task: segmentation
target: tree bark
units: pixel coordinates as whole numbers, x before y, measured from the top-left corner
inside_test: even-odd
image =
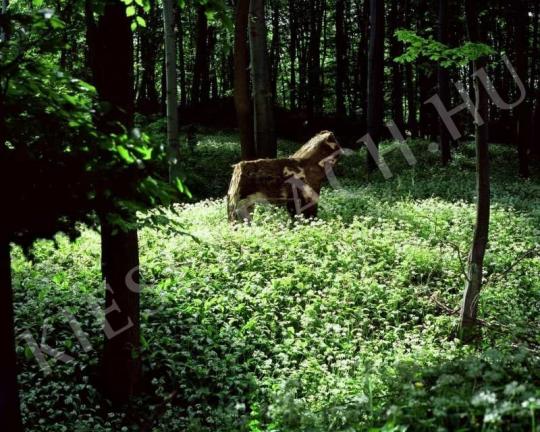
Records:
[[[355,106],[358,112],[360,123],[365,127],[367,124],[367,101],[368,69],[368,60],[366,54],[368,52],[369,42],[369,11],[370,9],[369,0],[362,0],[361,5],[359,3],[357,10],[360,37],[359,40],[357,58],[357,72],[355,76],[356,95]]]
[[[142,68],[142,74],[138,88],[137,107],[138,111],[144,114],[154,114],[160,112],[160,103],[156,85],[156,65],[159,52],[161,35],[159,32],[156,37],[157,28],[159,24],[158,13],[158,8],[155,0],[150,1],[150,10],[147,17],[147,28],[140,29],[140,60]]]
[[[289,57],[290,57],[290,81],[289,85],[290,99],[290,108],[292,111],[296,109],[298,105],[297,98],[296,71],[297,52],[298,40],[298,19],[296,15],[295,0],[289,0],[288,4],[289,6],[290,32]]]
[[[344,120],[346,116],[345,95],[345,91],[347,76],[347,70],[348,66],[347,61],[347,38],[345,26],[345,16],[346,0],[336,0],[336,112],[338,121]]]
[[[15,341],[14,308],[11,278],[10,244],[7,235],[0,234],[0,343],[2,347],[2,355],[0,355],[0,430],[14,432],[22,432],[23,430],[17,381],[17,367]]]
[[[101,367],[102,391],[114,404],[125,404],[135,393],[140,380],[141,372],[139,324],[139,292],[129,288],[138,283],[138,246],[136,229],[121,231],[119,227],[112,227],[107,220],[108,207],[114,208],[104,197],[106,207],[100,215],[101,222],[102,254],[102,270],[104,279],[108,287],[105,302],[106,310],[112,310],[105,317],[112,330],[105,326],[106,336]],[[98,123],[98,128],[107,133],[122,133],[124,129],[132,129],[134,112],[133,75],[133,41],[129,18],[126,15],[125,6],[120,0],[107,0],[98,24],[90,34],[94,35],[92,61],[95,83],[100,99],[111,106]],[[125,326],[129,319],[133,325],[125,331],[119,331]],[[92,26],[93,19],[87,18],[87,23]],[[134,215],[127,214],[124,218],[133,219]],[[120,333],[111,338],[111,331]],[[126,283],[127,277],[132,281],[131,286]]]
[[[271,52],[271,57],[270,61],[271,67],[271,83],[272,93],[277,99],[277,85],[279,77],[280,49],[281,40],[280,35],[279,21],[280,13],[279,8],[280,6],[279,1],[273,0],[271,4],[272,15],[271,19],[272,25]]]
[[[393,60],[402,54],[401,44],[393,33],[402,26],[401,15],[402,12],[399,6],[400,2],[397,0],[392,0],[389,21],[390,57],[392,72],[392,88],[391,93],[393,120],[400,130],[403,130],[404,122],[403,99],[403,80],[402,65],[401,65]]]
[[[254,136],[252,108],[250,95],[249,64],[248,27],[250,0],[238,0],[236,6],[235,29],[234,64],[234,98],[240,134],[242,160],[251,160],[256,158],[256,152]]]
[[[168,147],[169,181],[173,184],[179,175],[178,169],[180,154],[178,131],[178,106],[177,83],[176,44],[176,40],[174,16],[174,0],[163,0],[163,11],[164,37],[166,64],[166,75],[167,97],[166,107],[167,117],[167,141]]]
[[[367,124],[368,128],[368,132],[378,148],[381,139],[384,117],[384,94],[383,90],[384,84],[384,0],[370,0],[370,34],[368,60],[368,84],[367,88],[368,106]],[[377,166],[379,162],[374,160],[370,153],[368,156],[368,171],[372,172]]]
[[[191,96],[191,103],[195,104],[199,103],[205,99],[204,92],[204,88],[209,86],[204,81],[209,74],[206,70],[208,67],[208,44],[209,32],[207,18],[203,7],[199,6],[197,9],[197,19],[195,40],[196,44],[195,62],[193,72],[193,76]]]
[[[307,73],[308,83],[307,106],[308,113],[310,120],[313,120],[314,116],[322,113],[323,104],[323,100],[321,78],[321,40],[323,24],[324,8],[324,0],[310,0],[309,17],[310,17],[309,24],[308,59],[308,68]]]
[[[179,72],[180,94],[180,105],[184,108],[187,104],[187,94],[186,71],[185,53],[184,46],[184,31],[183,18],[181,13],[178,13],[178,17],[176,21],[178,26],[177,30],[178,42],[178,57],[179,59],[178,64]]]
[[[490,163],[489,156],[488,133],[489,96],[485,88],[477,77],[474,78],[474,85],[476,104],[475,120],[476,138],[476,159],[477,203],[476,222],[473,240],[468,263],[468,279],[464,293],[460,314],[460,338],[467,343],[476,337],[478,329],[476,323],[478,308],[478,303],[482,285],[484,258],[488,241],[490,217]],[[480,17],[476,0],[466,0],[466,16],[469,38],[472,42],[483,43],[485,39],[479,21]],[[473,63],[475,71],[487,66],[487,58],[481,58]],[[484,121],[484,125],[479,125],[479,117]]]
[[[117,227],[111,225],[102,217],[101,231],[102,241],[102,271],[107,285],[106,298],[106,312],[111,310],[105,315],[110,334],[106,334],[106,340],[102,360],[102,383],[106,395],[114,404],[124,404],[138,391],[141,375],[140,336],[140,311],[138,242],[137,231],[123,231]]]
[[[275,158],[277,155],[277,143],[275,135],[273,104],[274,99],[271,91],[270,74],[266,46],[266,31],[264,9],[264,0],[251,0],[250,4],[249,25],[252,80],[254,103],[254,128],[257,157],[262,158]]]
[[[516,35],[515,39],[516,57],[516,70],[528,93],[528,79],[529,69],[528,65],[529,31],[528,32],[529,21],[528,0],[514,0],[513,9],[515,16],[515,27]],[[516,109],[516,128],[515,133],[518,149],[519,171],[520,176],[524,178],[528,178],[530,174],[529,169],[528,155],[529,151],[529,140],[530,114],[529,95]]]
[[[441,164],[446,167],[451,160],[450,135],[441,117],[438,116]],[[449,22],[448,17],[448,0],[439,0],[439,17],[438,40],[443,44],[447,45],[448,43]],[[438,83],[439,95],[445,107],[449,107],[450,103],[450,84],[449,71],[440,65],[438,67]]]

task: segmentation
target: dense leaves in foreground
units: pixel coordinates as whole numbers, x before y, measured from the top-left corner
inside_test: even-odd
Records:
[[[448,169],[435,168],[437,156],[427,151],[426,143],[415,143],[413,150],[421,162],[414,168],[408,167],[396,151],[387,157],[395,176],[388,182],[376,176],[366,183],[362,151],[347,159],[337,170],[345,191],[325,189],[320,220],[291,222],[281,211],[260,209],[253,225],[232,227],[226,223],[224,201],[217,199],[179,207],[171,215],[193,238],[170,230],[146,229],[141,233],[141,266],[146,287],[142,295],[145,381],[141,397],[122,410],[111,410],[93,386],[103,338],[94,306],[101,303],[98,234],[87,229],[75,244],[60,236],[55,241],[37,243],[32,262],[15,250],[14,271],[18,333],[28,329],[39,341],[44,324],[48,329],[44,342],[75,357],[71,365],[51,360],[52,374],[44,375],[24,342],[19,343],[24,419],[30,431],[270,431],[443,430],[538,430],[540,405],[540,260],[534,250],[540,237],[540,184],[535,181],[508,180],[508,149],[494,146],[494,194],[492,235],[486,266],[487,283],[480,300],[483,340],[466,348],[453,338],[464,279],[463,264],[474,221],[472,147],[463,146]],[[235,137],[205,137],[195,152],[215,155],[203,159],[214,165],[200,171],[199,193],[204,194],[204,173],[227,172]],[[84,353],[65,316],[65,309],[77,319],[95,349]],[[226,183],[210,188],[220,194]]]

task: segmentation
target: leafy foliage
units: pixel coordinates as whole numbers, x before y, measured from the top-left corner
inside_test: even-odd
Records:
[[[449,68],[459,66],[465,66],[471,62],[483,57],[492,55],[495,53],[493,49],[487,45],[481,43],[467,42],[460,47],[455,48],[451,48],[437,41],[431,36],[427,38],[420,36],[416,32],[408,30],[398,30],[395,34],[399,41],[403,42],[406,46],[405,52],[400,56],[393,60],[399,63],[411,63],[423,57],[440,64],[445,68]]]

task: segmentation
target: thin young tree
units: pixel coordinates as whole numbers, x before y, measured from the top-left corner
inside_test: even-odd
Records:
[[[513,0],[513,10],[515,25],[516,70],[524,86],[528,87],[529,61],[529,2],[526,0]],[[528,158],[529,148],[530,110],[529,97],[527,94],[527,97],[516,109],[515,136],[518,148],[519,172],[520,176],[527,179],[530,175]]]
[[[338,121],[344,120],[346,116],[346,108],[345,99],[348,62],[347,61],[347,35],[345,27],[345,18],[346,0],[336,0],[335,11],[336,9],[336,74],[336,112]]]
[[[242,158],[244,160],[256,159],[256,153],[253,128],[253,119],[250,92],[249,65],[248,26],[249,10],[250,0],[238,0],[236,5],[235,26],[234,65],[234,98],[240,135]]]
[[[441,117],[439,115],[439,135],[441,162],[443,166],[447,166],[451,159],[450,139],[450,135]],[[439,12],[438,41],[446,45],[448,44],[449,21],[448,16],[448,0],[439,0]],[[438,85],[439,95],[443,104],[448,107],[450,103],[450,79],[448,69],[439,64],[438,67]]]
[[[267,34],[265,21],[264,4],[264,0],[251,0],[249,14],[249,32],[251,63],[251,68],[254,108],[254,132],[257,157],[264,158],[275,158],[277,155],[277,143],[275,135],[273,97],[271,90],[269,63],[267,55]]]
[[[481,82],[479,77],[474,75],[474,87],[476,103],[475,107],[476,157],[476,220],[473,240],[468,261],[467,280],[461,307],[459,329],[460,337],[465,341],[471,341],[477,333],[477,322],[478,303],[482,285],[484,259],[488,242],[490,218],[490,168],[488,136],[489,97],[487,90]],[[466,0],[466,18],[469,41],[476,43],[485,43],[485,37],[479,11],[479,3],[475,0]],[[477,71],[487,66],[487,57],[483,56],[473,62],[473,69]]]
[[[180,155],[178,128],[178,109],[177,76],[176,37],[174,15],[174,0],[163,0],[163,13],[164,35],[166,66],[166,79],[167,95],[166,99],[167,131],[168,157],[169,165],[169,180],[172,184],[178,176],[178,167]]]
[[[384,40],[385,35],[384,22],[384,0],[370,0],[370,33],[368,59],[368,75],[367,96],[368,100],[367,119],[367,129],[374,143],[378,146],[381,139],[384,119]],[[368,160],[368,170],[371,172],[377,167],[378,163],[369,153]]]

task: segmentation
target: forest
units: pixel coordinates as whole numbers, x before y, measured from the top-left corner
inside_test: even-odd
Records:
[[[540,431],[540,0],[2,0],[0,6],[0,184],[3,206],[0,228],[0,432],[271,432]]]

